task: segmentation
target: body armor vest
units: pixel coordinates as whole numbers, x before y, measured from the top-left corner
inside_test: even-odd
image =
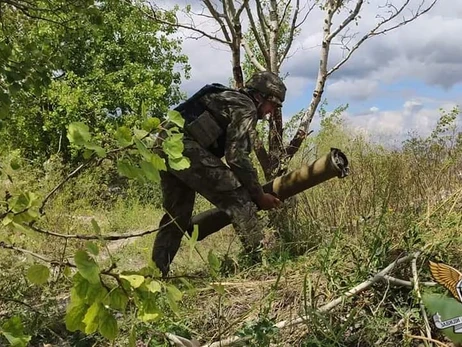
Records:
[[[224,156],[226,137],[226,125],[220,123],[217,117],[208,109],[206,104],[201,100],[203,96],[213,93],[220,93],[226,91],[237,91],[217,83],[206,85],[193,95],[174,109],[180,113],[185,120],[184,131],[193,138],[203,147],[207,149],[216,156],[220,158]]]

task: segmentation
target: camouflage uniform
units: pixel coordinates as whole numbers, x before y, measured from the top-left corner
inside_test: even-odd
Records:
[[[224,125],[225,133],[221,138],[218,153],[223,153],[226,160],[226,166],[220,158],[221,154],[216,155],[216,151],[204,148],[193,138],[185,132],[184,137],[184,148],[183,155],[190,159],[190,168],[183,170],[170,170],[161,172],[161,184],[163,196],[163,206],[166,212],[160,223],[160,229],[157,234],[153,249],[152,258],[164,276],[168,273],[170,264],[178,251],[182,237],[190,225],[194,204],[196,192],[200,194],[230,217],[233,226],[239,237],[247,253],[252,253],[258,248],[263,237],[263,226],[257,215],[258,208],[254,201],[264,193],[258,181],[258,177],[250,159],[250,154],[256,134],[255,128],[258,118],[256,102],[249,94],[234,90],[229,90],[219,93],[214,93],[203,96],[201,100],[207,107],[219,124]]]

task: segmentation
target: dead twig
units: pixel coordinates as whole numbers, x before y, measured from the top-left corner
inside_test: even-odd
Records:
[[[384,276],[390,272],[398,265],[416,258],[420,255],[420,251],[415,253],[398,259],[376,274],[371,279],[367,280],[351,289],[342,296],[322,306],[318,310],[318,312],[326,312],[332,309],[341,303],[347,298],[351,297],[367,289],[377,282],[383,280]],[[209,344],[202,345],[202,347],[218,347],[229,346],[238,343],[246,342],[250,337],[238,337],[234,336]],[[309,319],[309,316],[303,316],[296,319],[289,320],[285,320],[275,324],[275,328],[281,329],[296,325],[305,322]],[[182,338],[181,341],[177,339],[174,340],[170,337],[179,337],[172,334],[168,334],[167,337],[179,347],[183,347],[196,346],[184,343],[192,343],[192,341]],[[187,342],[182,342],[184,340]]]
[[[406,336],[411,338],[416,339],[432,342],[438,345],[438,346],[445,347],[450,347],[450,346],[442,342],[435,340],[435,339],[422,336],[418,336],[409,334],[406,334]]]
[[[430,341],[432,339],[431,330],[426,312],[422,300],[421,294],[419,289],[419,285],[417,269],[417,261],[415,257],[412,261],[411,265],[412,269],[413,277],[414,290],[416,294],[422,314],[425,326],[427,337]]]

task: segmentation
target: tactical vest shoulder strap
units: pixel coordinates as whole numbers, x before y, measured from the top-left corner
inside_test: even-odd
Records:
[[[218,83],[211,83],[213,84],[208,84],[203,87],[198,91],[186,100],[175,108],[176,111],[180,112],[185,119],[186,123],[192,122],[194,120],[204,111],[204,106],[199,103],[199,100],[204,96],[208,94],[224,92],[225,91],[234,91],[234,89],[230,88]]]

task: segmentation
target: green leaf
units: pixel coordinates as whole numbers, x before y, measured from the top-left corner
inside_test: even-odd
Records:
[[[20,166],[18,159],[14,158],[10,161],[10,166],[13,170],[17,170],[21,167]]]
[[[30,267],[27,272],[27,277],[29,281],[35,284],[39,285],[43,284],[47,282],[50,274],[49,268],[46,266],[39,264]]]
[[[85,299],[85,302],[90,305],[94,303],[95,302],[102,302],[107,296],[108,292],[106,288],[101,283],[95,284],[89,284]]]
[[[174,286],[170,284],[166,286],[166,295],[168,303],[173,312],[178,313],[178,307],[177,303],[182,297],[182,293]]]
[[[99,248],[98,247],[95,243],[91,241],[87,241],[86,243],[86,247],[88,251],[92,254],[96,256],[98,256],[99,252]]]
[[[87,149],[85,149],[83,153],[83,157],[84,159],[88,159],[92,157],[94,153],[94,151]]]
[[[218,294],[223,295],[225,294],[224,286],[223,285],[219,283],[220,284],[212,284],[212,287]]]
[[[102,158],[106,157],[106,150],[100,146],[93,143],[85,143],[84,146],[88,149],[95,152],[98,156]]]
[[[77,305],[72,305],[68,307],[65,318],[66,329],[72,332],[83,329],[82,328],[82,322],[88,309],[88,304],[87,306],[85,303],[81,303]]]
[[[145,279],[143,276],[137,275],[120,275],[120,278],[127,280],[133,288],[137,288],[141,286],[143,283]]]
[[[156,321],[162,317],[162,312],[157,305],[157,298],[155,294],[148,291],[141,291],[138,289],[135,293],[135,301],[139,309],[138,314],[138,318],[145,322]]]
[[[134,324],[132,324],[132,326],[130,330],[129,341],[129,347],[136,347],[136,325]]]
[[[173,285],[170,284],[166,286],[166,295],[168,303],[173,312],[178,313],[178,311],[179,311],[177,302],[181,300],[183,294],[182,293],[178,288]]]
[[[218,258],[213,252],[211,249],[208,254],[208,262],[211,268],[212,272],[212,274],[216,274],[215,275],[219,272],[221,264],[220,260]]]
[[[125,159],[120,159],[117,164],[118,170],[120,174],[129,178],[136,178],[140,175],[139,174],[138,168],[132,165],[129,161]]]
[[[115,133],[115,137],[120,147],[125,147],[130,145],[133,143],[131,130],[128,127],[124,126],[120,126]]]
[[[127,305],[129,299],[128,298],[124,291],[119,287],[110,292],[108,296],[109,306],[114,309],[122,311],[124,311]]]
[[[77,268],[83,277],[88,280],[92,284],[100,284],[100,278],[99,276],[100,272],[99,268],[97,264],[88,254],[88,253],[82,250],[78,250],[75,254],[74,258]]]
[[[169,158],[168,163],[169,161],[169,166],[174,170],[182,170],[186,169],[190,167],[190,162],[189,158],[185,157],[180,157],[182,158]]]
[[[174,301],[179,301],[182,299],[183,293],[175,286],[171,284],[166,285],[167,295],[171,297]]]
[[[146,285],[146,286],[149,291],[153,293],[160,292],[161,292],[162,287],[160,283],[161,282],[155,281],[157,280],[153,280]]]
[[[95,231],[95,233],[99,235],[101,234],[101,230],[97,222],[93,217],[91,220],[91,222],[92,226],[94,231]]]
[[[14,222],[14,215],[13,213],[9,213],[3,218],[2,223],[2,225],[6,226]]]
[[[117,321],[114,316],[103,307],[103,310],[100,315],[99,322],[99,329],[98,329],[102,336],[109,340],[114,340],[117,336],[119,332]]]
[[[194,250],[197,243],[199,232],[199,227],[196,223],[195,225],[194,223],[193,230],[191,237],[187,240],[186,241],[187,244],[189,244],[190,250],[190,258],[192,258],[192,254]]]
[[[165,162],[165,159],[161,158],[157,153],[152,153],[151,160],[151,162],[157,170],[162,171],[166,171],[167,169]]]
[[[26,347],[31,339],[31,336],[25,335],[23,325],[19,316],[14,316],[6,321],[1,328],[2,333],[12,346],[17,347]]]
[[[160,182],[160,176],[159,172],[154,165],[150,162],[145,161],[141,161],[140,165],[143,172],[147,178],[151,181],[156,183]]]
[[[168,120],[174,123],[180,127],[183,128],[185,120],[179,112],[174,110],[169,110],[167,114]]]
[[[98,321],[100,310],[103,306],[98,302],[96,302],[91,305],[86,313],[84,318],[82,322],[85,324],[85,333],[87,334],[91,334],[98,330],[99,323]]]
[[[73,287],[71,291],[71,301],[75,301],[77,302],[84,301],[87,296],[88,288],[89,290],[90,285],[89,281],[82,276],[80,272],[77,272],[73,277],[73,283],[74,283]]]
[[[440,321],[447,321],[456,318],[462,317],[462,303],[461,303],[453,298],[445,295],[424,293],[422,296],[422,300],[427,310],[433,317],[429,317],[435,324],[435,316],[438,315]],[[462,343],[462,334],[454,332],[454,326],[449,327],[441,330],[443,334],[447,336],[452,342],[457,343]]]
[[[150,161],[152,156],[152,154],[147,148],[144,143],[140,140],[135,138],[134,140],[137,148],[140,153],[145,160]]]
[[[70,124],[69,125],[68,130],[67,137],[71,143],[81,146],[85,144],[87,142],[91,140],[91,135],[89,131],[89,128],[85,123],[81,122],[74,122]]]
[[[136,139],[142,139],[146,137],[149,133],[147,131],[140,129],[134,129],[134,135]]]
[[[9,202],[9,205],[12,211],[13,212],[18,213],[37,205],[39,201],[37,195],[31,192],[27,192],[25,193],[21,193],[11,198]]]
[[[184,145],[182,139],[183,138],[182,134],[173,134],[165,139],[162,144],[162,147],[164,151],[168,156],[169,158],[174,159],[178,159],[183,157],[182,153],[184,149]]]
[[[143,130],[148,131],[146,132],[151,132],[155,129],[160,125],[160,121],[159,119],[155,117],[152,117],[145,120],[142,125]]]

